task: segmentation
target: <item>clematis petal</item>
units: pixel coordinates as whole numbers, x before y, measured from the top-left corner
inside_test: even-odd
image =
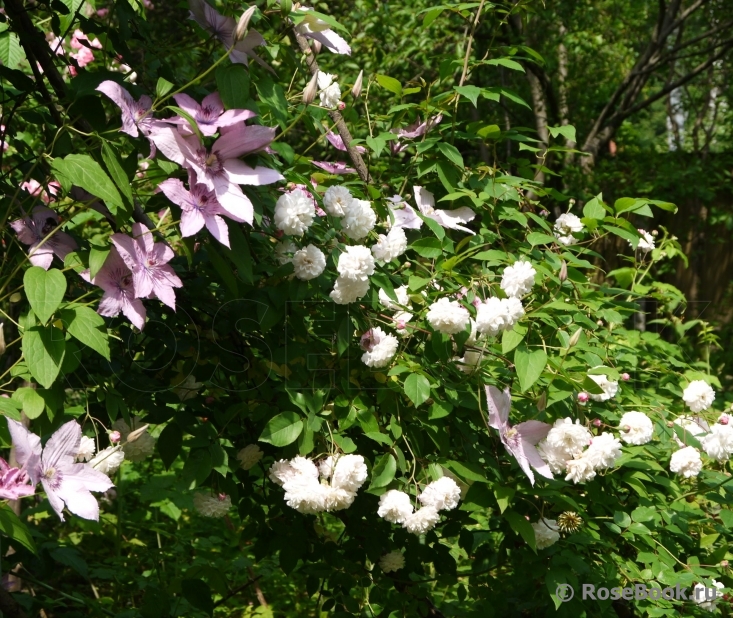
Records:
[[[207,228],[214,238],[222,244],[230,248],[228,227],[225,221],[219,215],[214,215],[205,218]]]

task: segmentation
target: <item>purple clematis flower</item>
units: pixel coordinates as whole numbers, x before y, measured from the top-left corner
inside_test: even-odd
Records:
[[[327,140],[338,150],[343,151],[348,151],[341,136],[331,131],[327,131],[326,136]],[[359,153],[365,153],[367,149],[360,145],[356,145],[355,148]]]
[[[111,99],[120,109],[122,113],[122,126],[120,130],[134,137],[138,137],[140,133],[145,136],[149,135],[156,122],[150,112],[152,105],[152,99],[147,95],[142,95],[138,101],[134,100],[127,90],[114,81],[106,80],[95,89],[101,92]]]
[[[137,298],[147,297],[152,294],[175,311],[175,293],[173,288],[182,287],[182,283],[171,266],[167,264],[175,255],[172,249],[164,243],[155,243],[151,232],[142,223],[135,223],[132,228],[134,237],[119,233],[112,234],[111,239],[125,263],[132,272],[134,292]]]
[[[412,207],[404,201],[402,197],[395,194],[392,198],[387,198],[389,210],[394,218],[393,226],[409,229],[419,229],[423,222]]]
[[[350,167],[344,162],[311,161],[312,164],[331,174],[341,175],[346,174],[352,174],[357,173],[355,169]]]
[[[274,139],[276,129],[257,125],[247,126],[243,124],[227,128],[208,151],[196,135],[185,137],[172,127],[158,127],[150,137],[159,149],[171,160],[194,171],[199,182],[215,192],[218,202],[233,218],[243,220],[251,225],[253,218],[253,205],[238,185],[264,185],[283,180],[283,176],[277,171],[261,166],[252,168],[237,158],[243,155],[253,153],[263,149]]]
[[[442,121],[442,114],[439,114],[422,122],[419,119],[404,129],[392,129],[392,132],[395,133],[402,138],[414,139],[423,135]]]
[[[205,97],[200,105],[193,98],[185,94],[178,94],[173,96],[178,106],[186,112],[195,120],[200,131],[205,136],[213,136],[219,127],[228,127],[252,118],[258,114],[249,110],[239,109],[225,110],[219,94],[215,92]],[[187,120],[179,116],[166,120],[166,122],[181,126],[183,131],[191,132]]]
[[[300,6],[299,10],[306,12],[304,18],[295,28],[296,32],[307,38],[319,41],[325,47],[333,53],[351,55],[351,49],[346,40],[332,30],[329,24],[309,12],[314,9]]]
[[[20,242],[29,246],[29,260],[33,265],[49,270],[54,254],[63,261],[66,255],[77,248],[77,244],[71,236],[58,230],[41,245],[39,244],[59,226],[59,217],[53,210],[43,206],[36,206],[31,212],[31,216],[26,216],[21,219],[11,222],[11,226],[16,233]]]
[[[121,311],[140,331],[144,328],[146,317],[146,310],[141,300],[136,296],[133,281],[133,275],[115,247],[112,247],[104,263],[95,276],[90,282],[102,288],[105,292],[100,302],[97,312],[101,315],[107,317],[116,317]],[[88,281],[88,270],[81,274]]]
[[[425,216],[434,220],[444,228],[457,229],[472,234],[476,233],[470,229],[460,224],[470,222],[475,216],[475,212],[471,209],[467,207],[461,207],[457,209],[448,211],[434,208],[434,195],[422,187],[418,186],[413,186],[415,201],[421,213]]]
[[[7,418],[9,428],[18,461],[26,469],[33,485],[41,482],[52,507],[63,522],[64,505],[71,512],[83,518],[97,521],[99,517],[99,506],[91,491],[104,492],[114,486],[106,475],[83,463],[75,463],[81,440],[81,426],[75,421],[70,421],[61,426],[51,437],[42,449],[39,436],[32,433],[21,423]]]
[[[553,476],[548,464],[540,456],[536,448],[537,444],[546,437],[551,428],[549,424],[532,420],[524,422],[512,427],[508,422],[510,408],[511,396],[508,388],[503,392],[493,386],[486,386],[486,392],[489,410],[489,426],[498,430],[502,442],[506,449],[516,460],[534,486],[535,478],[530,466],[543,476],[552,480]]]
[[[35,491],[34,485],[29,484],[29,478],[25,469],[21,468],[11,468],[5,460],[0,457],[0,498],[15,500],[25,496],[32,495]]]
[[[222,219],[221,214],[240,222],[244,221],[234,217],[221,207],[214,192],[207,188],[205,184],[198,183],[194,172],[189,171],[189,181],[190,191],[186,189],[182,182],[177,179],[169,179],[161,183],[159,187],[166,197],[182,209],[180,229],[182,237],[188,237],[194,235],[205,226],[214,237],[225,246],[230,247],[228,230],[226,222]]]

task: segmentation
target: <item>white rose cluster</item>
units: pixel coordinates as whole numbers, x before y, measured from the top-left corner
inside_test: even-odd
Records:
[[[391,361],[395,355],[399,346],[399,340],[393,335],[385,333],[379,326],[371,329],[362,337],[363,347],[365,351],[362,356],[362,360],[368,367],[381,368],[387,366]]]
[[[646,414],[636,411],[631,411],[624,414],[619,421],[619,429],[621,433],[621,439],[628,444],[633,445],[642,445],[648,443],[653,438],[653,424],[650,418]]]
[[[235,457],[238,459],[243,470],[249,470],[255,466],[262,458],[264,454],[257,444],[249,444],[239,451]]]
[[[581,221],[576,215],[569,213],[565,213],[558,217],[554,225],[554,232],[558,242],[566,247],[576,243],[577,241],[573,234],[576,233],[580,233],[584,227]]]
[[[269,470],[269,478],[285,490],[285,500],[288,505],[304,514],[313,514],[326,511],[330,512],[346,509],[353,503],[358,490],[366,480],[368,474],[366,465],[362,456],[350,454],[327,460],[320,470],[312,460],[299,456],[289,461],[281,460],[274,463]],[[319,476],[323,476],[323,482],[319,481]]]
[[[363,297],[369,291],[369,276],[373,274],[375,265],[374,259],[368,248],[361,245],[348,246],[338,259],[337,269],[339,275],[330,296],[338,304],[349,304]]]
[[[399,227],[392,227],[387,235],[379,234],[377,242],[371,249],[375,259],[386,262],[389,262],[403,254],[407,248],[407,239],[403,228]]]
[[[449,477],[445,476],[428,484],[418,498],[422,506],[414,512],[412,501],[407,493],[397,490],[389,490],[380,497],[378,515],[391,523],[400,524],[409,532],[417,535],[426,533],[436,525],[440,519],[439,511],[456,509],[461,496],[461,490],[455,481]]]
[[[698,450],[692,446],[688,446],[680,449],[673,454],[670,461],[670,469],[673,473],[678,474],[686,478],[691,478],[697,476],[702,469],[702,462],[700,454]]]
[[[369,201],[354,198],[349,204],[342,219],[342,228],[345,234],[350,238],[354,240],[360,240],[366,237],[370,231],[374,229],[376,222],[376,215]]]
[[[602,402],[606,401],[614,397],[618,391],[618,382],[609,380],[606,375],[589,375],[587,376],[596,383],[603,391],[603,393],[597,394],[589,393],[590,398],[595,401]]]
[[[507,267],[504,271],[501,282],[501,289],[505,292],[508,297],[520,298],[530,292],[534,284],[534,279],[537,272],[532,265],[526,261],[517,261],[514,265]]]
[[[325,269],[326,265],[326,259],[324,253],[318,248],[311,244],[295,252],[293,256],[292,261],[295,276],[299,279],[305,281],[311,280],[321,275]]]
[[[381,557],[379,561],[379,565],[383,572],[387,573],[399,570],[403,568],[405,564],[405,559],[402,552],[395,550]]]
[[[223,517],[231,509],[232,505],[231,497],[226,494],[213,495],[209,493],[199,492],[195,492],[193,499],[194,509],[202,516],[216,518]]]
[[[321,106],[330,109],[337,109],[341,97],[341,93],[339,85],[334,78],[335,76],[331,74],[319,71],[318,73],[317,80],[319,91],[319,95]]]
[[[456,334],[464,330],[469,323],[470,317],[468,310],[457,301],[451,301],[448,297],[443,297],[431,305],[426,316],[429,323],[435,330],[442,333],[451,335]]]
[[[542,550],[554,544],[560,539],[559,528],[556,520],[543,518],[536,522],[531,524],[535,534],[536,548]]]
[[[96,450],[96,445],[93,439],[86,436],[82,436],[76,456],[76,461],[85,462],[89,461],[93,457]]]
[[[642,229],[637,229],[641,236],[638,241],[637,250],[645,254],[651,251],[655,248],[655,242],[654,238],[652,234]],[[631,244],[630,240],[629,242],[630,246]]]
[[[125,459],[125,453],[119,445],[108,447],[99,452],[88,462],[91,467],[109,476],[117,470]]]
[[[514,325],[524,314],[524,309],[520,300],[512,296],[504,299],[500,299],[496,297],[492,297],[483,302],[478,305],[476,319],[476,331],[480,334],[491,336],[495,336],[503,331],[510,330]]]
[[[715,392],[709,384],[702,380],[696,380],[691,382],[683,391],[683,399],[685,403],[693,412],[697,413],[708,409],[712,404],[715,399]]]
[[[296,236],[301,236],[312,224],[316,214],[315,209],[315,204],[311,196],[307,194],[304,190],[297,188],[289,192],[285,193],[279,197],[276,203],[274,216],[274,220],[276,227],[287,235]]]

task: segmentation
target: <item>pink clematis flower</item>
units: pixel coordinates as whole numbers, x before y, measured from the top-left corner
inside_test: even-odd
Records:
[[[295,31],[305,37],[311,39],[318,41],[333,53],[351,55],[351,49],[346,40],[332,30],[328,23],[308,12],[314,10],[309,7],[300,7],[300,10],[306,12],[303,20],[295,27]]]
[[[196,21],[202,28],[210,33],[219,40],[228,51],[232,46],[237,23],[232,17],[225,17],[204,0],[189,0],[190,18]],[[272,72],[272,68],[253,51],[255,47],[266,45],[266,41],[258,31],[249,28],[245,37],[234,45],[234,49],[230,52],[229,57],[232,62],[248,65],[248,59],[251,58]],[[242,9],[246,10],[246,5],[242,5]]]
[[[196,135],[185,137],[172,127],[159,127],[151,134],[151,138],[157,147],[171,160],[195,172],[197,180],[215,192],[218,202],[233,218],[252,224],[254,208],[251,202],[243,193],[239,185],[264,185],[283,180],[283,176],[277,171],[261,166],[252,168],[237,158],[261,150],[274,139],[276,129],[257,125],[249,126],[242,124],[232,126],[222,130],[223,134],[208,151]]]
[[[159,187],[166,197],[182,209],[180,229],[182,237],[192,236],[201,230],[204,225],[214,237],[225,246],[230,247],[228,230],[226,222],[222,219],[221,214],[240,222],[244,221],[234,217],[221,207],[214,192],[208,188],[204,184],[198,183],[194,172],[189,171],[189,181],[190,191],[186,189],[182,182],[177,179],[169,179],[161,183]]]
[[[204,98],[200,105],[190,96],[183,94],[173,95],[177,105],[186,112],[195,120],[200,131],[205,136],[213,136],[219,127],[228,127],[252,118],[258,114],[249,110],[240,109],[224,110],[224,106],[218,93],[212,93]],[[165,120],[172,124],[180,125],[185,132],[191,134],[188,121],[180,116]]]
[[[42,246],[40,243],[59,226],[59,219],[57,214],[52,210],[43,206],[36,206],[32,211],[30,217],[26,216],[21,219],[11,222],[11,226],[16,233],[20,242],[29,246],[29,259],[32,264],[48,270],[53,260],[54,254],[63,261],[67,254],[76,249],[77,245],[73,238],[66,233],[58,231],[46,239]]]
[[[0,457],[0,498],[12,500],[16,500],[21,497],[32,495],[35,491],[34,485],[29,484],[29,478],[25,469],[21,468],[11,468],[5,460]]]
[[[100,302],[97,312],[101,315],[107,317],[117,317],[121,311],[130,322],[140,330],[144,328],[146,317],[146,310],[141,300],[136,297],[132,272],[128,267],[115,247],[112,247],[104,263],[95,276],[90,282],[100,287],[105,292]],[[88,271],[80,274],[88,281]]]
[[[57,196],[61,188],[61,184],[53,180],[48,183],[48,194],[43,187],[36,179],[31,179],[28,181],[21,183],[20,187],[31,195],[40,198],[43,202],[47,204]]]
[[[327,131],[326,136],[327,140],[338,150],[343,151],[348,151],[341,136],[331,131]],[[365,153],[367,149],[360,145],[356,145],[355,148],[359,153]]]
[[[93,52],[89,49],[83,46],[77,53],[70,54],[70,57],[76,60],[80,68],[83,68],[95,60]]]
[[[75,421],[70,421],[61,426],[51,437],[42,449],[39,436],[30,432],[23,424],[7,418],[9,428],[18,461],[27,471],[33,485],[41,483],[52,507],[63,522],[64,505],[71,512],[83,518],[97,521],[99,517],[99,506],[91,491],[104,492],[114,486],[107,476],[84,463],[75,463],[81,440],[81,426]]]
[[[552,480],[553,476],[548,464],[540,456],[536,448],[537,444],[546,437],[551,428],[549,424],[532,420],[521,423],[513,427],[508,422],[511,398],[508,387],[504,392],[493,386],[486,386],[486,392],[489,410],[489,426],[498,430],[501,441],[507,451],[516,459],[533,486],[535,478],[531,468],[535,469],[539,474]]]
[[[86,47],[92,47],[98,49],[102,49],[102,43],[97,39],[92,41],[79,29],[75,29],[70,42],[70,46],[74,49],[78,50],[83,49]]]
[[[155,243],[151,232],[142,223],[135,223],[132,228],[133,232],[133,237],[118,233],[113,234],[111,239],[125,263],[132,272],[134,292],[137,298],[147,297],[152,294],[168,306],[175,310],[175,293],[173,288],[182,287],[182,283],[171,266],[167,264],[175,255],[172,249],[164,243]]]
[[[419,119],[404,129],[395,128],[390,131],[396,134],[401,138],[412,139],[422,136],[442,121],[442,114],[439,114],[422,122]],[[408,144],[403,143],[398,139],[390,142],[390,149],[393,154],[398,154],[408,148]]]
[[[134,100],[128,91],[114,81],[106,80],[95,89],[101,92],[111,99],[120,109],[122,113],[122,126],[120,130],[134,137],[138,137],[139,133],[148,136],[155,125],[155,121],[150,113],[152,99],[146,95],[142,95],[138,101]]]
[[[472,234],[476,232],[460,224],[470,222],[475,216],[475,212],[471,209],[467,207],[461,207],[457,209],[448,211],[434,208],[434,195],[422,187],[418,186],[413,186],[415,201],[421,213],[425,216],[434,220],[445,228],[460,230]]]
[[[311,161],[312,164],[331,174],[339,175],[350,174],[355,174],[356,170],[350,167],[344,162]]]
[[[409,229],[419,229],[423,222],[412,207],[403,200],[402,196],[396,195],[386,200],[389,202],[388,207],[394,219],[393,226]]]

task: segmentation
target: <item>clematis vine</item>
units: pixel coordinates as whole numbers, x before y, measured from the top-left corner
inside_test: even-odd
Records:
[[[135,296],[139,298],[147,297],[152,294],[168,306],[175,310],[175,295],[174,288],[182,287],[182,283],[171,266],[167,264],[175,255],[171,248],[163,242],[155,243],[151,233],[142,223],[135,223],[132,228],[133,237],[118,233],[112,235],[111,239],[125,264],[131,269]]]
[[[91,491],[104,492],[114,486],[111,480],[105,475],[85,463],[74,463],[79,450],[81,441],[81,426],[75,421],[70,421],[61,426],[42,448],[40,437],[32,433],[21,423],[8,418],[8,426],[18,462],[25,468],[33,486],[40,482],[54,511],[64,521],[63,511],[65,507],[72,513],[83,518],[97,521],[99,517],[99,506]]]
[[[475,212],[471,209],[467,207],[461,207],[450,211],[435,208],[434,195],[422,187],[418,186],[413,186],[415,201],[421,213],[425,216],[434,220],[445,228],[460,230],[468,233],[474,235],[475,232],[460,224],[469,222],[475,218]]]
[[[258,114],[249,110],[235,109],[225,111],[220,95],[216,92],[206,96],[200,104],[187,94],[178,94],[173,97],[179,107],[194,119],[201,134],[208,137],[212,136],[216,133],[217,128],[228,127],[252,118]],[[180,116],[176,116],[165,121],[169,123],[179,125],[182,131],[191,134],[188,121]]]
[[[511,399],[510,392],[508,388],[503,392],[493,386],[486,386],[486,392],[489,410],[489,426],[498,430],[502,443],[506,449],[516,460],[534,486],[535,478],[531,468],[533,468],[541,475],[552,480],[553,476],[549,466],[540,456],[537,450],[536,445],[547,436],[551,428],[549,424],[532,420],[524,422],[512,427],[509,423],[509,415]]]
[[[139,100],[135,101],[128,91],[114,81],[105,80],[95,89],[104,94],[114,102],[121,110],[122,127],[120,131],[124,132],[135,138],[140,134],[145,136],[149,135],[156,123],[151,114],[152,100],[148,95],[142,95]]]
[[[195,172],[198,180],[215,192],[219,204],[233,217],[251,224],[253,220],[253,205],[238,185],[264,185],[283,180],[283,176],[275,170],[260,166],[252,168],[237,158],[243,155],[253,153],[263,149],[274,139],[276,129],[257,125],[251,126],[240,124],[228,128],[224,134],[216,140],[210,150],[205,147],[196,135],[185,137],[172,127],[159,127],[152,133],[151,138],[155,144],[169,159]]]
[[[29,246],[28,252],[30,261],[33,265],[49,270],[55,254],[62,262],[67,254],[76,249],[78,245],[71,236],[64,232],[56,231],[59,226],[59,219],[57,214],[51,209],[41,206],[36,206],[31,212],[31,216],[26,216],[21,219],[11,222],[11,226],[16,233],[20,242]]]

